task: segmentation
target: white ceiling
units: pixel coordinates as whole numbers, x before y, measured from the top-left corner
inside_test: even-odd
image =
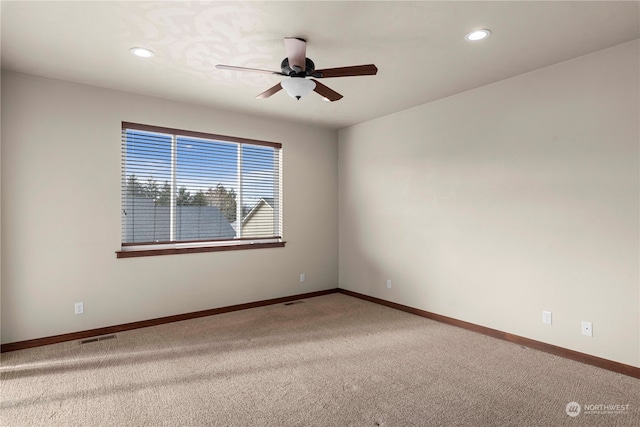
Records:
[[[640,1],[487,2],[479,1],[304,2],[110,1],[33,2],[29,1],[1,1],[2,68],[37,75],[252,114],[306,122],[337,129],[409,108],[640,37]],[[278,66],[285,55],[283,39],[286,35],[307,39],[307,53],[318,69],[373,63],[380,69],[376,76],[323,79],[323,83],[344,95],[343,99],[329,104],[313,93],[297,102],[281,91],[265,101],[254,97],[281,80],[281,76],[215,70],[216,63],[280,71]],[[473,43],[463,40],[470,29],[489,28],[493,33],[489,40]],[[132,56],[128,50],[137,45],[156,51],[156,58],[144,60]]]

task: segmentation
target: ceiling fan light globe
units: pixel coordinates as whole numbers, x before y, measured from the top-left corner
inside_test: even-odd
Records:
[[[300,98],[305,96],[311,92],[316,86],[315,81],[304,79],[306,78],[293,77],[285,80],[281,82],[281,86],[284,88],[288,95],[299,100]]]

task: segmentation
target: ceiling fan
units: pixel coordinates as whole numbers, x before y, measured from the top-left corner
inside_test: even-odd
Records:
[[[292,97],[298,99],[314,91],[330,101],[336,101],[344,97],[315,79],[354,76],[375,75],[378,71],[376,66],[372,64],[316,70],[314,62],[306,56],[306,40],[301,38],[287,37],[284,41],[287,57],[282,60],[280,72],[274,71],[217,64],[215,68],[226,70],[262,73],[280,75],[289,77],[257,96],[257,98],[267,98],[283,89]],[[311,80],[306,77],[313,77]]]

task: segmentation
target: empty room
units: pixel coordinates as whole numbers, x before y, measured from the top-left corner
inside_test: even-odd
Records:
[[[1,6],[0,426],[640,426],[640,1],[13,1],[2,0]]]

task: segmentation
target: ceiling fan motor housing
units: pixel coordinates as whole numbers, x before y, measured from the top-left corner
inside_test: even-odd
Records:
[[[309,58],[305,58],[305,71],[297,71],[290,67],[288,58],[284,58],[281,63],[281,67],[282,73],[291,77],[301,77],[310,76],[314,73],[315,69],[315,65],[313,61]]]

